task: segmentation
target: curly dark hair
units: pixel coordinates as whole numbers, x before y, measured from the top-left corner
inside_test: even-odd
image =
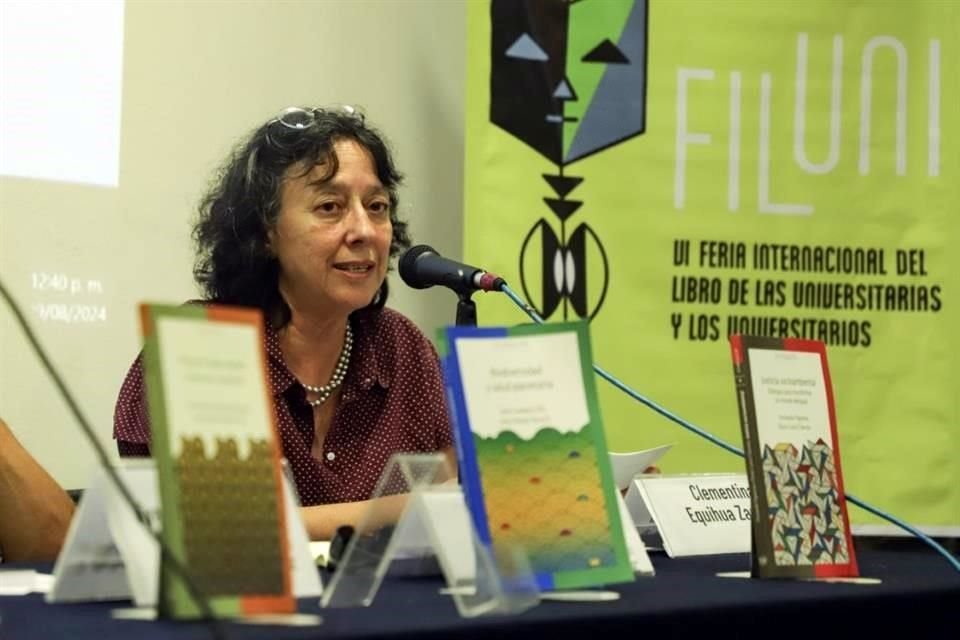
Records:
[[[310,109],[291,108],[257,129],[234,149],[218,172],[199,205],[199,215],[193,230],[196,253],[194,276],[207,300],[219,303],[260,308],[275,327],[283,327],[290,320],[290,311],[278,288],[279,264],[268,245],[268,232],[276,224],[281,208],[281,188],[287,169],[301,163],[307,173],[319,164],[327,164],[327,178],[334,176],[339,168],[333,144],[344,139],[354,140],[371,153],[378,178],[389,193],[392,236],[389,254],[392,258],[411,245],[406,223],[397,217],[398,188],[403,178],[394,165],[390,151],[382,135],[366,123],[364,117],[355,110],[314,108]],[[371,303],[356,313],[383,308],[388,296],[386,278]]]

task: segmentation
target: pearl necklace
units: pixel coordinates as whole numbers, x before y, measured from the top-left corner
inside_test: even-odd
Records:
[[[307,399],[308,404],[315,408],[321,406],[343,382],[348,368],[353,341],[352,329],[348,320],[346,330],[344,344],[333,374],[329,382],[325,385],[317,387],[300,382],[306,392],[317,394],[317,398],[313,399]]]

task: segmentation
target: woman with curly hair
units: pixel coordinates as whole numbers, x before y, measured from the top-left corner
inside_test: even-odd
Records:
[[[402,178],[381,135],[353,109],[290,108],[260,127],[234,150],[201,203],[193,235],[198,249],[194,272],[206,302],[259,308],[264,313],[268,376],[283,453],[293,473],[309,535],[315,539],[330,538],[340,525],[356,525],[391,454],[401,452],[442,452],[455,470],[452,433],[446,409],[438,357],[432,345],[408,318],[384,306],[389,292],[386,277],[392,258],[410,245],[405,223],[397,218],[398,190]],[[123,383],[115,409],[114,434],[122,456],[150,455],[150,433],[141,361],[138,357]]]

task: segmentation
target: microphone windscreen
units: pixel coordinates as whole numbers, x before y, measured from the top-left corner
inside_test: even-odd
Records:
[[[409,249],[401,256],[398,266],[399,273],[404,283],[413,288],[420,289],[429,288],[432,284],[423,283],[418,276],[415,264],[418,258],[425,253],[431,253],[436,254],[436,251],[431,247],[427,245],[418,245]]]

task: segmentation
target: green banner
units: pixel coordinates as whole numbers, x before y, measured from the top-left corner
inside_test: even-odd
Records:
[[[596,362],[645,396],[739,447],[739,428],[727,336],[733,333],[816,339],[826,343],[836,400],[840,447],[848,492],[921,526],[960,532],[960,411],[956,297],[960,205],[960,3],[945,0],[883,1],[610,0],[550,1],[495,0],[469,3],[466,128],[465,259],[496,272],[549,321],[589,317]],[[600,385],[600,399],[611,448],[629,450],[676,442],[663,464],[664,472],[743,471],[743,461],[655,414],[606,383]],[[505,296],[483,296],[478,303],[480,325],[518,324],[526,318]],[[860,524],[880,521],[854,508],[851,519]]]

